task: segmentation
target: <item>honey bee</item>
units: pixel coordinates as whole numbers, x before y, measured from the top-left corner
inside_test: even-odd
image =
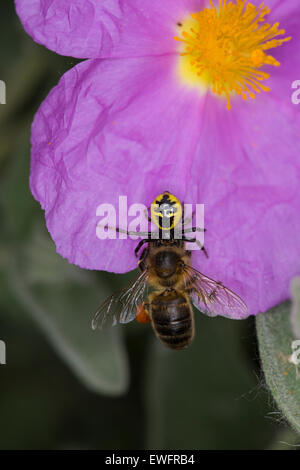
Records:
[[[92,321],[92,329],[101,328],[106,324],[127,323],[135,319],[141,323],[151,323],[157,338],[166,346],[174,350],[181,350],[185,348],[192,342],[195,333],[192,303],[202,313],[211,316],[221,315],[227,317],[243,318],[248,316],[248,308],[241,298],[222,284],[206,276],[191,266],[191,251],[186,249],[186,242],[198,243],[197,238],[188,238],[185,234],[205,230],[197,227],[187,229],[181,228],[181,234],[176,229],[176,223],[179,214],[183,217],[182,205],[176,197],[167,191],[155,198],[151,208],[151,217],[157,217],[156,224],[159,228],[158,239],[151,238],[151,233],[133,233],[142,236],[150,235],[150,238],[142,238],[135,251],[136,256],[139,256],[138,265],[140,272],[139,276],[127,287],[109,297],[97,310]],[[163,231],[166,227],[165,218],[169,219],[168,228],[168,238],[165,238]],[[139,251],[146,244],[140,256]],[[208,257],[203,245],[201,248]]]

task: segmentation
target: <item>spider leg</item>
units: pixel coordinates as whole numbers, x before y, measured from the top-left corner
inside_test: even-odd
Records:
[[[122,233],[126,234],[130,236],[134,235],[137,236],[150,236],[151,234],[151,232],[137,232],[125,230],[118,227],[116,227],[115,230],[118,233]],[[110,229],[114,230],[114,228],[110,227],[107,228]]]
[[[147,221],[148,219],[148,222],[152,222],[152,220],[150,216],[149,217],[149,212],[150,208],[148,207],[144,212],[144,214]]]
[[[142,272],[143,271],[146,269],[145,260],[147,257],[149,253],[149,248],[145,248],[142,253],[139,259],[138,264],[138,265]]]
[[[195,227],[190,227],[192,228],[187,228],[183,233],[201,232],[206,232],[206,229],[205,228]]]
[[[203,245],[195,238],[189,238],[183,237],[182,240],[187,242],[196,243],[203,252],[207,258],[209,258],[208,253],[204,246],[205,245]]]
[[[142,239],[138,244],[135,250],[135,256],[138,257],[138,253],[142,246],[146,243],[152,242],[151,241],[151,239]],[[143,261],[144,257],[143,259],[144,252],[148,249],[144,250],[139,261]]]

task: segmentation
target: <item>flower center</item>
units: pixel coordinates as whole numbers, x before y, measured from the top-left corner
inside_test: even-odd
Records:
[[[220,0],[218,9],[214,6],[213,1],[209,0],[211,7],[205,8],[198,13],[191,14],[189,19],[178,24],[182,36],[173,38],[185,44],[181,56],[181,70],[183,77],[192,83],[210,86],[213,93],[227,98],[227,108],[231,110],[230,95],[234,92],[246,100],[248,96],[255,99],[255,93],[271,90],[261,83],[271,76],[261,69],[264,65],[280,66],[280,64],[273,56],[265,54],[268,50],[280,46],[292,38],[274,39],[285,34],[285,30],[279,28],[279,22],[273,25],[267,24],[265,18],[271,10],[262,3],[258,8],[250,3],[246,4],[247,0],[236,0],[236,3]]]

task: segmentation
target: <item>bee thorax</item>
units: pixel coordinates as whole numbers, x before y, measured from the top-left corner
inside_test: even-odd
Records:
[[[163,250],[156,253],[154,261],[154,268],[158,276],[162,278],[167,278],[175,274],[180,259],[179,255],[175,252],[170,250]]]

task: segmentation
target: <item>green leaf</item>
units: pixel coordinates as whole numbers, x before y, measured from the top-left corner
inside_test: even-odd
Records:
[[[300,339],[300,277],[296,277],[298,278],[293,279],[291,287],[292,295],[292,300],[291,321],[292,329],[293,333],[296,338]]]
[[[17,147],[16,151],[1,177],[0,213],[4,222],[1,228],[0,239],[0,268],[4,282],[10,289],[9,296],[0,287],[0,295],[5,296],[8,301],[4,298],[0,299],[2,305],[9,306],[10,299],[19,302],[21,312],[27,312],[36,320],[61,356],[69,365],[77,376],[91,389],[97,392],[117,395],[126,391],[128,384],[128,372],[127,355],[124,349],[120,329],[113,329],[104,333],[91,331],[91,316],[99,305],[111,292],[104,274],[100,274],[98,282],[96,274],[73,266],[56,254],[54,244],[45,228],[44,215],[30,193],[29,186],[29,166],[28,135]]]
[[[284,429],[278,432],[274,440],[267,450],[299,450],[300,446],[300,436],[293,429]]]
[[[90,389],[96,392],[118,395],[126,391],[128,384],[128,368],[127,359],[120,333],[120,329],[114,328],[104,332],[98,331],[94,332],[91,328],[91,321],[93,312],[106,297],[111,294],[111,290],[106,286],[104,275],[98,285],[95,277],[92,273],[73,266],[56,254],[54,245],[47,233],[37,229],[35,238],[23,245],[15,246],[14,251],[6,252],[5,261],[5,269],[16,297],[29,313],[38,323],[52,343],[55,349],[69,365],[77,376]]]
[[[146,385],[146,400],[148,411],[148,449],[242,449],[265,448],[271,440],[272,423],[265,420],[266,407],[257,399],[258,383],[245,349],[244,344],[247,337],[251,319],[241,322],[219,318],[211,319],[195,311],[196,335],[194,342],[187,350],[178,352],[166,349],[155,339],[149,355],[149,362]],[[255,429],[255,432],[249,433],[249,429]]]
[[[277,404],[294,429],[300,432],[300,377],[297,366],[292,358],[293,349],[292,344],[295,339],[291,329],[290,314],[290,302],[284,302],[284,303],[272,309],[266,313],[258,315],[256,321],[260,355],[267,384],[268,385]]]
[[[9,165],[1,175],[0,198],[0,212],[3,219],[3,223],[0,234],[0,240],[6,241],[13,239],[19,242],[31,236],[32,230],[32,226],[35,220],[41,221],[43,216],[38,204],[34,199],[29,189],[29,166],[30,162],[29,151],[29,143],[24,139],[29,137],[25,133],[22,149],[17,149]]]

